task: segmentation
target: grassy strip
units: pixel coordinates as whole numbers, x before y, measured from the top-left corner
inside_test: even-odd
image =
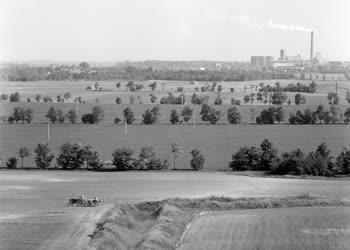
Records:
[[[108,211],[98,224],[91,238],[90,245],[98,249],[143,249],[147,248],[158,249],[175,249],[176,245],[187,225],[195,216],[204,211],[216,211],[242,209],[303,207],[350,206],[350,202],[346,201],[329,200],[321,197],[308,195],[293,196],[282,198],[240,198],[236,199],[225,197],[211,197],[196,199],[186,199],[176,198],[159,201],[145,202],[134,204],[119,203],[112,209]]]

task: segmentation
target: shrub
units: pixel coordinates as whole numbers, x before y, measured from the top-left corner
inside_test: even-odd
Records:
[[[219,96],[218,95],[214,101],[214,105],[222,105],[223,103],[223,101],[221,97]],[[220,84],[219,86],[221,86]]]
[[[157,123],[159,119],[160,115],[160,108],[157,106],[150,110],[148,108],[143,115],[143,119],[142,123],[147,125]]]
[[[48,144],[38,144],[36,149],[34,151],[36,155],[35,158],[35,162],[37,166],[38,167],[43,169],[49,167],[51,163],[54,158],[54,154],[53,154],[48,146]]]
[[[203,155],[200,150],[196,149],[194,149],[190,152],[192,156],[192,158],[190,163],[193,170],[199,170],[203,169],[205,161],[205,159]]]
[[[91,114],[90,113],[86,114],[82,115],[82,116],[81,118],[83,123],[85,124],[89,123],[87,124],[94,124],[95,122],[95,117]]]
[[[115,99],[116,104],[121,104],[122,102],[121,98],[120,97],[116,97],[116,101]]]
[[[121,171],[132,170],[134,166],[133,149],[130,147],[118,147],[113,153],[112,155],[113,159],[113,165],[115,166],[116,170]]]
[[[305,163],[305,158],[304,154],[300,149],[296,149],[289,153],[283,153],[279,163],[275,165],[271,168],[271,173],[273,174],[277,174],[281,175],[290,174],[302,175],[304,173]]]
[[[260,169],[260,164],[261,156],[259,148],[255,147],[241,147],[236,153],[232,155],[232,160],[229,165],[232,170],[237,171],[253,170],[257,170]]]
[[[20,102],[20,96],[18,92],[14,92],[16,93],[11,93],[10,96],[9,100],[11,101],[9,102]]]
[[[17,167],[17,163],[18,161],[16,157],[14,156],[13,156],[9,158],[6,163],[7,168],[8,168],[12,169]]]
[[[237,108],[236,107],[232,107],[227,110],[227,118],[230,124],[237,124],[241,123],[241,115]]]
[[[175,110],[171,110],[170,116],[170,120],[171,124],[175,124],[179,123],[179,113],[178,115],[177,110],[173,109]]]
[[[192,117],[193,113],[193,109],[192,109],[187,106],[185,107],[184,107],[181,113],[182,118],[183,116],[183,121],[186,122],[188,122]]]
[[[121,121],[122,120],[118,117],[117,116],[114,120],[115,125],[116,124],[119,124]]]

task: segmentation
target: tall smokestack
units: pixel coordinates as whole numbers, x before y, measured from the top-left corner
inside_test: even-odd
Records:
[[[311,40],[310,55],[310,65],[312,65],[313,59],[313,33],[314,33],[312,30],[311,35]]]

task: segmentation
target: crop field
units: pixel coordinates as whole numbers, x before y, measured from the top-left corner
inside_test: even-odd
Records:
[[[233,126],[223,125],[212,126],[208,125],[201,125],[194,128],[189,125],[160,125],[156,126],[138,125],[128,125],[128,135],[124,134],[124,125],[93,125],[71,124],[55,124],[50,126],[50,140],[49,145],[56,154],[64,142],[73,142],[77,141],[89,144],[100,153],[102,160],[110,160],[112,153],[117,146],[133,146],[137,155],[142,146],[153,145],[159,158],[170,158],[170,144],[176,142],[181,146],[184,152],[183,157],[177,160],[177,168],[183,169],[189,167],[191,157],[189,152],[196,147],[202,151],[206,160],[204,168],[208,170],[228,169],[228,164],[233,153],[243,146],[259,145],[265,137],[276,145],[280,153],[299,148],[308,152],[313,151],[321,142],[326,142],[335,157],[343,148],[350,145],[350,125],[344,125],[243,125],[237,125]],[[47,124],[31,124],[27,125],[17,124],[0,124],[0,146],[4,157],[9,157],[16,153],[20,146],[27,146],[33,151],[37,144],[47,142]],[[33,154],[24,160],[25,167],[34,167],[34,158]]]
[[[180,248],[181,250],[198,249],[281,249],[349,249],[350,245],[350,208],[332,208],[292,208],[248,210],[210,213],[197,218],[190,228]]]
[[[348,180],[316,180],[273,178],[264,178],[230,175],[220,172],[160,172],[113,172],[59,171],[13,171],[0,171],[0,249],[53,249],[57,248],[74,249],[68,244],[79,242],[79,236],[85,236],[92,232],[98,217],[111,204],[118,202],[147,201],[176,197],[198,198],[212,195],[234,197],[281,197],[307,193],[324,196],[330,199],[350,199],[350,186]],[[84,194],[90,197],[98,196],[105,199],[105,207],[97,208],[79,208],[65,207],[67,200],[73,194],[78,195]],[[326,210],[332,219],[336,210]],[[312,229],[311,224],[306,224],[307,229]],[[341,223],[347,222],[345,215]],[[344,224],[332,226],[338,228]],[[329,224],[330,229],[333,224]]]
[[[195,92],[199,95],[208,95],[210,98],[208,102],[212,104],[218,93],[207,92],[203,93],[200,89],[202,86],[211,85],[211,82],[196,82],[192,84],[188,81],[157,81],[157,87],[153,93],[148,85],[155,81],[150,81],[136,82],[144,85],[143,91],[133,92],[128,92],[126,86],[127,82],[115,80],[113,81],[100,81],[99,83],[103,90],[101,91],[87,91],[86,87],[94,85],[95,81],[48,81],[20,82],[0,81],[0,93],[5,93],[9,94],[17,91],[21,94],[22,101],[26,101],[29,97],[33,103],[36,94],[40,94],[43,96],[50,96],[55,102],[57,96],[70,92],[71,97],[67,102],[73,102],[75,98],[81,96],[86,103],[96,103],[96,98],[98,98],[98,103],[103,104],[110,104],[114,103],[117,96],[121,97],[123,103],[129,103],[129,96],[135,96],[135,103],[150,104],[150,95],[151,93],[158,97],[158,101],[170,91],[176,95],[181,94],[176,92],[178,87],[183,87],[183,92],[186,96],[186,100],[190,100],[191,95]],[[224,104],[230,104],[231,98],[243,100],[244,95],[257,92],[255,87],[261,82],[273,86],[278,81],[282,87],[291,83],[295,84],[299,82],[305,84],[309,84],[311,80],[291,80],[271,80],[255,81],[233,82],[217,82],[218,85],[222,85],[223,89],[221,95]],[[327,104],[327,92],[336,92],[336,80],[315,80],[318,85],[317,92],[312,94],[304,93],[307,98],[307,104],[312,105],[323,104]],[[340,104],[347,104],[344,98],[346,89],[350,89],[350,82],[345,80],[338,80],[338,93],[340,97]],[[294,95],[297,93],[286,93],[293,105],[294,102]],[[117,89],[116,82],[121,82],[121,87]],[[235,89],[234,93],[229,92],[231,87]],[[254,104],[258,105],[260,103],[256,102]],[[195,88],[199,88],[196,92]]]

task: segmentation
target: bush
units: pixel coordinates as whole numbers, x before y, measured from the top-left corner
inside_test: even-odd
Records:
[[[11,93],[10,96],[10,102],[20,102],[20,96],[18,92],[14,92],[16,93]]]
[[[17,163],[18,161],[16,157],[14,156],[13,156],[9,158],[6,163],[7,168],[8,168],[12,169],[17,167]]]
[[[117,116],[114,120],[115,125],[116,124],[119,124],[121,121],[122,120],[118,117]]]
[[[148,108],[143,115],[143,119],[142,123],[147,125],[157,123],[159,119],[160,115],[160,108],[157,106],[150,110]]]
[[[255,147],[241,147],[236,153],[232,155],[232,160],[230,163],[229,167],[234,171],[256,170],[260,170],[260,164],[261,156],[259,148]]]
[[[179,113],[178,115],[177,110],[173,109],[175,110],[171,110],[170,116],[170,120],[171,124],[175,124],[179,123]]]
[[[36,155],[35,158],[35,162],[37,166],[38,167],[44,169],[49,167],[51,163],[54,158],[54,154],[53,154],[48,146],[48,144],[38,144],[36,149],[34,151]]]
[[[86,114],[82,115],[82,117],[81,118],[83,123],[85,124],[89,123],[87,124],[94,124],[96,122],[95,119],[94,115],[93,115],[89,113],[90,114]]]
[[[133,149],[130,147],[119,147],[113,152],[112,156],[113,158],[113,165],[115,166],[116,170],[121,171],[132,170],[134,167],[135,159],[134,161],[133,154]]]
[[[120,97],[116,97],[116,101],[115,99],[116,104],[121,104],[122,102],[121,98]]]
[[[280,175],[291,174],[301,175],[304,173],[305,163],[305,157],[303,152],[299,149],[298,149],[288,153],[283,153],[279,163],[273,166],[271,170],[271,173]]]
[[[196,170],[200,170],[203,169],[205,161],[205,159],[203,155],[200,150],[196,149],[195,149],[190,152],[192,156],[191,163],[190,162],[192,169]]]
[[[183,121],[186,122],[188,122],[192,117],[193,113],[193,109],[192,109],[187,106],[185,107],[184,107],[181,113],[182,118],[183,116]]]

